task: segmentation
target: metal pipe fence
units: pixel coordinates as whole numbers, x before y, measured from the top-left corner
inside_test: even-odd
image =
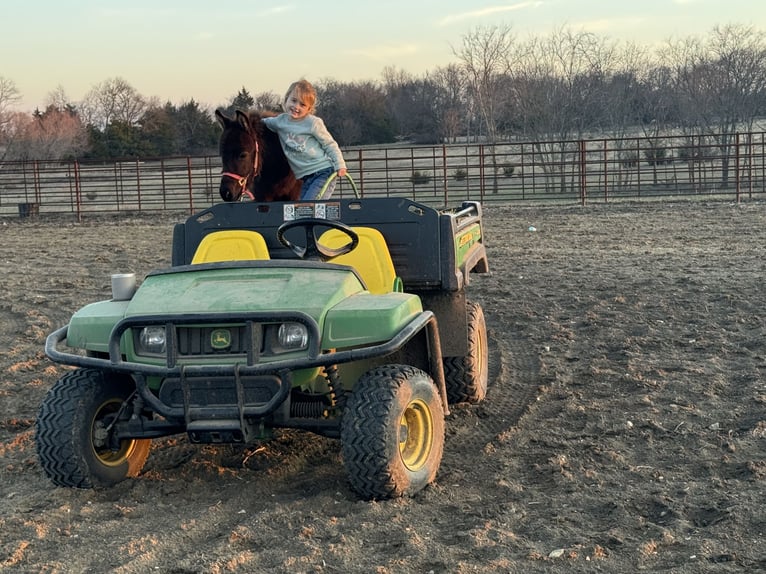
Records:
[[[406,197],[431,205],[453,205],[467,199],[489,203],[530,202],[587,203],[660,198],[693,197],[739,201],[764,198],[766,177],[766,150],[763,131],[727,135],[600,138],[565,141],[514,142],[423,146],[392,146],[345,148],[344,155],[350,172],[362,197]],[[79,219],[92,214],[177,211],[192,213],[220,201],[218,193],[221,165],[217,156],[130,159],[113,162],[76,160],[0,162],[0,217],[23,217],[41,214],[71,214]],[[334,197],[353,197],[351,186],[340,179]]]

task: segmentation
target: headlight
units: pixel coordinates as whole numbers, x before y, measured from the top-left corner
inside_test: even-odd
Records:
[[[141,350],[148,353],[159,354],[165,353],[166,349],[166,334],[164,326],[148,326],[150,327],[145,327],[140,331],[139,340]]]
[[[280,325],[278,332],[278,340],[280,345],[287,350],[291,350],[302,349],[306,347],[308,343],[308,332],[306,327],[300,323],[285,323]]]

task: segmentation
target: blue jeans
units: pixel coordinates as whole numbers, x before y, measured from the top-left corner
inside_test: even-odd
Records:
[[[300,200],[316,200],[322,188],[334,171],[331,167],[306,176],[302,178],[302,182]],[[333,179],[328,185],[321,199],[325,200],[330,198],[335,188],[337,179]]]

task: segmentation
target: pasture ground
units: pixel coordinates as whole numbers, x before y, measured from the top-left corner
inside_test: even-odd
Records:
[[[491,276],[474,278],[468,293],[485,308],[491,344],[491,389],[483,405],[455,407],[448,419],[445,457],[436,483],[412,499],[370,503],[357,500],[346,484],[337,441],[295,432],[282,432],[270,443],[242,448],[191,446],[184,437],[156,440],[142,476],[109,489],[76,490],[53,487],[38,467],[34,445],[34,417],[44,393],[65,370],[43,357],[44,337],[85,303],[108,297],[110,273],[133,271],[139,276],[169,264],[172,218],[122,218],[75,223],[48,219],[0,221],[0,317],[0,571],[31,573],[216,573],[239,572],[414,573],[731,572],[766,570],[764,487],[766,480],[766,348],[763,316],[766,305],[766,204],[659,203],[581,207],[493,207],[485,213]]]

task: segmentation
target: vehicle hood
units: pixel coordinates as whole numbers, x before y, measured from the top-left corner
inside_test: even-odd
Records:
[[[319,320],[326,310],[350,295],[362,291],[363,287],[354,273],[340,267],[284,267],[268,267],[218,268],[214,266],[196,270],[172,271],[149,274],[127,306],[126,316],[161,314],[180,314],[214,312],[286,311],[299,309]]]

